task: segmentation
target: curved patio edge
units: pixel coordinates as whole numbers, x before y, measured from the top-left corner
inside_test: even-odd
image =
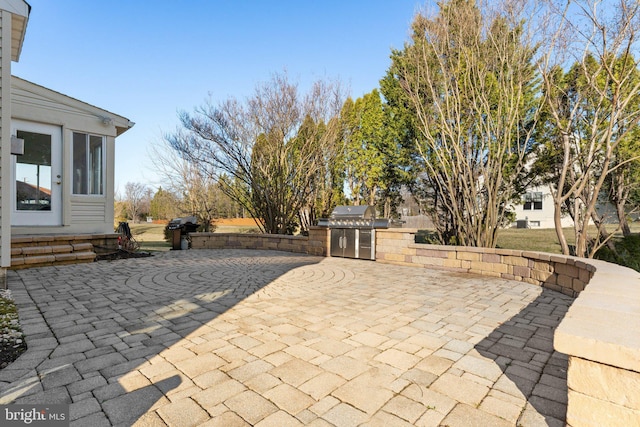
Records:
[[[575,301],[554,333],[554,350],[569,355],[567,424],[571,426],[640,426],[640,314],[640,273],[628,268],[597,260],[529,251],[422,244],[414,243],[416,230],[391,229],[377,231],[376,260],[382,262],[459,271],[526,282],[555,290],[574,297]]]
[[[567,374],[568,392],[567,424],[571,426],[640,426],[640,317],[640,273],[624,267],[597,260],[530,251],[423,244],[415,244],[416,229],[391,229],[376,230],[376,262],[463,272],[530,283],[573,296],[575,300],[554,334],[554,349],[569,356],[569,366]],[[311,228],[309,237],[237,234],[191,233],[192,248],[223,248],[270,249],[327,256],[330,245],[330,236],[328,228]]]

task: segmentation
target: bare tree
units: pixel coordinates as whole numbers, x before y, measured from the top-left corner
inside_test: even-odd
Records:
[[[183,158],[164,141],[151,147],[151,159],[156,171],[164,178],[164,182],[171,193],[178,196],[176,210],[182,215],[191,215],[196,216],[204,231],[211,231],[214,219],[218,217],[219,205],[219,195],[216,190],[218,185],[211,177],[197,167],[199,166],[192,163]]]
[[[595,208],[607,180],[638,156],[624,158],[619,155],[621,146],[638,124],[640,113],[637,107],[640,85],[637,56],[640,15],[640,4],[635,0],[600,1],[596,0],[566,1],[561,9],[554,8],[555,3],[549,2],[549,12],[542,26],[554,32],[546,35],[540,63],[548,117],[553,127],[552,138],[541,154],[542,158],[557,157],[557,165],[552,192],[555,209],[555,222],[558,238],[565,255],[571,252],[562,230],[560,213],[566,208],[574,221],[575,255],[592,257],[610,239]],[[588,225],[593,221],[597,227],[595,234],[590,237]],[[568,64],[570,70],[564,71]]]
[[[190,114],[185,112],[180,115],[183,128],[165,138],[181,157],[218,182],[224,192],[243,206],[258,220],[264,232],[281,234],[292,233],[301,211],[308,207],[314,193],[314,183],[325,160],[331,156],[331,146],[336,140],[337,125],[332,118],[337,116],[342,100],[340,86],[334,83],[316,82],[306,96],[301,96],[297,86],[289,81],[286,75],[276,73],[270,81],[257,86],[253,95],[244,102],[231,98],[215,106],[209,102]],[[301,133],[303,123],[308,124]]]
[[[151,202],[153,198],[154,192],[152,188],[146,186],[140,205],[139,212],[139,216],[149,216],[151,209]]]
[[[508,219],[510,202],[517,198],[522,190],[519,184],[532,143],[531,138],[536,123],[538,107],[536,98],[535,67],[533,63],[534,45],[527,40],[522,18],[524,13],[518,1],[493,3],[450,0],[441,3],[438,14],[430,17],[419,13],[413,20],[411,43],[393,54],[392,72],[404,91],[415,116],[414,124],[417,128],[415,150],[423,171],[420,175],[428,185],[427,194],[431,202],[428,210],[442,243],[492,247],[496,244],[497,229]]]
[[[147,193],[147,186],[141,183],[127,182],[125,186],[124,202],[129,218],[135,223],[138,221],[145,196]]]

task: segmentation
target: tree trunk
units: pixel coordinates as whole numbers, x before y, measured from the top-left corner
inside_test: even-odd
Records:
[[[621,203],[617,202],[616,205],[616,210],[620,227],[622,231],[624,237],[627,237],[631,235],[631,232],[624,207],[625,203]]]
[[[554,197],[554,223],[556,232],[560,246],[564,255],[570,255],[569,247],[564,234],[562,226],[561,217],[561,213],[562,201]]]
[[[606,242],[606,245],[610,250],[615,251],[615,247],[612,240],[610,235],[606,229],[604,221],[602,217],[595,211],[592,211],[591,217],[594,223],[598,229],[598,237],[601,241]],[[597,252],[597,248],[594,246],[590,252],[589,257],[592,258],[595,254]],[[600,243],[597,240],[596,243]]]
[[[612,180],[615,184],[614,194],[612,202],[615,206],[619,225],[625,237],[629,236],[631,233],[630,227],[628,223],[625,208],[626,203],[629,193],[628,186],[624,185],[623,175],[617,172]]]

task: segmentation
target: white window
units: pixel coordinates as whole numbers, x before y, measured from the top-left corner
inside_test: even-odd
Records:
[[[542,210],[542,203],[543,197],[542,192],[527,192],[524,196],[524,203],[523,210]]]
[[[74,132],[73,135],[73,194],[80,195],[104,195],[104,137],[100,136]]]

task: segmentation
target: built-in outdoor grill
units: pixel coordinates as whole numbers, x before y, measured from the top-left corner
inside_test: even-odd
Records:
[[[372,206],[337,206],[332,212],[330,218],[320,220],[318,226],[328,226],[331,230],[331,243],[330,252],[331,256],[365,259],[375,260],[375,230],[378,228],[388,228],[389,224],[389,219],[375,219],[375,208]]]

